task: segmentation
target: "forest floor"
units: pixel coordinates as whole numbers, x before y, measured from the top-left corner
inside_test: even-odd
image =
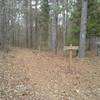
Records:
[[[16,48],[8,53],[0,52],[0,100],[100,100],[100,57],[90,56],[83,60],[78,58],[74,58],[73,61],[73,67],[71,68],[71,72],[68,71],[68,58],[64,57],[60,55],[55,55],[51,53],[45,52],[40,52],[32,50],[26,49],[20,49]]]

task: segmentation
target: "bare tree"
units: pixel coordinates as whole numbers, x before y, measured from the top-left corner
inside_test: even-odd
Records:
[[[29,28],[30,32],[29,30],[30,34],[30,48],[34,47],[33,46],[33,40],[32,42],[33,38],[32,39],[33,35],[33,19],[32,6],[32,0],[30,0],[30,22],[29,20],[30,26]]]
[[[7,30],[6,32],[7,26],[7,22],[6,9],[7,11],[6,6],[6,2],[7,1],[3,0],[1,2],[1,48],[5,50],[8,48],[6,48],[7,46]]]
[[[86,43],[86,34],[87,30],[86,32],[87,28],[87,16],[88,4],[88,0],[82,0],[82,8],[81,21],[80,34],[80,47],[79,56],[80,58],[84,58],[85,57]]]
[[[28,49],[29,44],[29,40],[28,36],[29,38],[28,31],[28,0],[25,0],[26,12],[25,16],[26,14],[26,46]]]
[[[66,43],[66,36],[68,40],[68,0],[64,0],[63,2],[65,3],[64,6],[65,10],[64,8],[63,15],[63,47]]]
[[[52,18],[52,49],[56,54],[57,52],[57,37],[58,33],[57,35],[58,31],[58,15],[56,7],[54,10],[54,12]],[[57,7],[58,5],[58,0],[54,0],[53,2],[55,4],[53,5]]]
[[[38,45],[38,36],[39,38],[38,33],[38,10],[37,6],[38,4],[38,0],[35,0],[35,26],[34,39],[34,48],[37,49]]]

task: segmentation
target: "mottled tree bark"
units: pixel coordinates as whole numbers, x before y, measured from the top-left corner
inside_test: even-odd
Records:
[[[80,47],[79,56],[80,58],[84,58],[85,57],[86,43],[86,39],[87,25],[87,12],[88,8],[87,10],[88,6],[87,8],[88,4],[88,0],[82,0],[82,8],[81,21],[80,34]]]
[[[52,18],[52,49],[55,53],[56,55],[57,51],[57,47],[58,43],[57,44],[58,40],[57,42],[58,38],[58,35],[57,37],[58,33],[58,15],[57,10],[55,10]],[[58,5],[58,0],[54,0],[55,7],[56,6]]]
[[[32,11],[32,0],[30,0],[30,27],[29,28],[30,32],[29,30],[30,34],[30,48],[34,47],[33,46],[33,20],[32,16],[33,18]]]
[[[37,10],[38,0],[35,0],[35,27],[34,40],[34,48],[37,49],[39,44],[38,45],[39,40],[38,31],[38,19]]]
[[[1,21],[1,48],[5,50],[7,49],[7,42],[6,44],[7,40],[7,36],[6,25],[6,7],[5,0],[0,1],[2,2],[2,8],[1,8],[2,10],[1,14],[2,12]]]
[[[25,0],[26,12],[25,16],[26,14],[26,46],[28,49],[29,45],[29,40],[28,29],[29,25],[28,27],[28,0]]]

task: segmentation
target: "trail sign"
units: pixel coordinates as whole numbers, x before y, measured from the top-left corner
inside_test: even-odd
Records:
[[[64,46],[64,51],[67,51],[65,50],[69,51],[69,71],[72,66],[72,54],[74,50],[78,50],[79,48],[79,46],[72,46],[72,44],[69,45],[71,46]]]
[[[69,45],[71,46],[64,46],[64,51],[67,50],[78,50],[79,48],[79,46],[75,46]]]

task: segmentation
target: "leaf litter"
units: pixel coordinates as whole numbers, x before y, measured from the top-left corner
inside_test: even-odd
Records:
[[[87,57],[86,59],[82,60],[78,58],[73,58],[73,61],[72,72],[68,73],[68,58],[64,57],[60,55],[54,55],[53,53],[49,52],[40,52],[36,50],[22,49],[17,48],[7,53],[0,52],[1,53],[0,58],[0,100],[99,100],[100,98],[100,58],[98,57]]]

